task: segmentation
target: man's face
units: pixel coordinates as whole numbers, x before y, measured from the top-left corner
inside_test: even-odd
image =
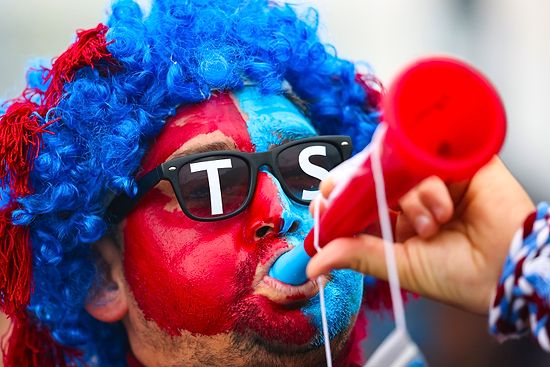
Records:
[[[164,181],[148,192],[123,225],[124,251],[123,263],[126,280],[140,310],[147,321],[152,321],[164,332],[173,337],[187,332],[196,337],[226,338],[228,345],[235,345],[236,340],[259,347],[267,353],[280,354],[284,351],[304,352],[313,350],[322,356],[321,320],[317,284],[310,282],[297,288],[281,283],[267,276],[270,267],[277,257],[302,241],[313,225],[307,206],[294,202],[286,196],[277,180],[267,168],[262,168],[258,174],[256,188],[251,202],[244,211],[228,219],[211,222],[202,222],[191,219],[182,212],[170,184]],[[315,131],[294,105],[282,96],[263,96],[254,88],[248,87],[234,94],[219,94],[200,104],[186,107],[170,120],[143,161],[143,171],[147,172],[164,162],[179,156],[207,150],[235,150],[245,152],[263,152],[287,142],[315,135]],[[362,291],[362,276],[350,271],[333,272],[326,287],[327,312],[331,337],[344,339],[360,306]]]

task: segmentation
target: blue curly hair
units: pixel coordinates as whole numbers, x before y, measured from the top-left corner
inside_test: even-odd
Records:
[[[293,93],[304,102],[306,114],[320,134],[345,134],[353,137],[355,149],[359,150],[367,144],[379,119],[377,107],[378,94],[363,78],[358,76],[352,63],[338,58],[333,48],[321,44],[317,34],[318,16],[313,8],[300,15],[291,7],[266,0],[155,0],[147,17],[133,0],[114,1],[107,25],[107,49],[116,61],[116,67],[103,68],[98,65],[86,65],[77,69],[73,77],[65,82],[58,103],[39,116],[53,134],[42,134],[42,145],[30,175],[31,194],[18,198],[18,208],[12,212],[13,225],[29,227],[32,250],[33,291],[27,310],[39,324],[47,328],[56,343],[83,351],[83,363],[102,366],[124,366],[128,347],[123,326],[97,322],[83,309],[89,291],[97,280],[97,256],[91,246],[106,233],[109,225],[104,217],[108,199],[121,192],[133,195],[136,191],[134,176],[149,145],[178,106],[207,100],[215,90],[238,90],[246,82],[256,83],[264,94],[281,93],[290,85]],[[44,92],[48,87],[48,68],[39,68],[28,72],[28,86]],[[10,192],[4,188],[4,198]]]

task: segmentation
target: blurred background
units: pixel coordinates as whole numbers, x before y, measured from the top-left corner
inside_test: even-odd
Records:
[[[469,61],[489,77],[500,92],[505,102],[509,121],[508,136],[501,156],[510,169],[528,190],[535,201],[550,200],[550,170],[544,166],[550,163],[550,147],[545,144],[549,133],[548,120],[550,77],[550,0],[296,0],[298,6],[314,5],[320,12],[322,38],[336,47],[341,57],[368,64],[386,85],[405,64],[418,57],[433,54],[450,54]],[[50,59],[65,50],[73,38],[76,28],[91,28],[104,19],[110,0],[0,0],[0,100],[18,96],[24,86],[24,78],[27,61],[37,57]],[[413,300],[408,304],[407,313],[413,337],[418,342],[431,366],[550,366],[550,358],[527,340],[498,344],[486,333],[486,318],[469,314],[423,300]],[[392,328],[389,316],[371,315],[370,338],[365,347],[368,353],[372,352]]]

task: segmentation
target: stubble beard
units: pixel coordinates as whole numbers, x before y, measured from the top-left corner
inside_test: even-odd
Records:
[[[201,366],[222,366],[227,367],[248,366],[277,367],[281,366],[296,367],[319,366],[326,365],[325,350],[322,343],[311,343],[304,345],[292,345],[266,340],[249,329],[243,329],[239,332],[230,332],[213,336],[196,335],[183,330],[180,336],[172,336],[161,330],[154,321],[147,320],[133,299],[130,313],[124,322],[130,338],[130,342],[134,355],[147,366],[168,367]],[[348,328],[337,335],[331,342],[331,348],[334,360],[346,353],[348,340],[353,326],[353,321]]]
[[[238,353],[240,357],[246,360],[244,366],[265,366],[274,367],[278,366],[295,367],[320,366],[326,365],[326,360],[324,344],[320,343],[310,344],[298,346],[269,341],[260,337],[252,331],[242,333],[231,333],[231,340],[232,349]],[[330,342],[333,360],[338,360],[347,349],[352,327],[351,324],[348,328],[340,333]]]

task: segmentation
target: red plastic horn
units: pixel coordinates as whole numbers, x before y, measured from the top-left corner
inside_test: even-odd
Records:
[[[435,175],[448,182],[463,180],[471,177],[499,151],[504,141],[506,126],[506,118],[502,102],[494,87],[482,74],[469,65],[455,59],[444,57],[421,59],[407,68],[396,78],[383,99],[383,120],[388,125],[380,155],[389,206],[396,204],[403,195],[427,177]],[[358,169],[337,197],[331,199],[329,206],[320,219],[320,247],[336,238],[353,236],[377,221],[377,204],[370,157],[360,164]],[[305,273],[306,260],[303,251],[310,257],[316,253],[313,243],[313,233],[309,232],[305,240],[303,249],[296,248],[280,257],[272,268],[270,275],[284,282],[292,284],[300,284],[307,280]],[[301,251],[302,255],[293,254]]]

